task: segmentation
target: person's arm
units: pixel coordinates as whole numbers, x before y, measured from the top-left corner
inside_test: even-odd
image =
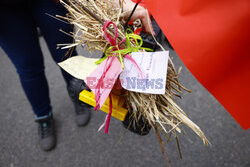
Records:
[[[144,27],[144,30],[149,33],[151,34],[150,28],[150,26],[153,31],[151,20],[149,20],[149,23],[147,17],[148,13],[147,9],[146,9],[143,7],[138,5],[138,6],[135,11],[132,17],[131,16],[131,21],[135,21],[133,20],[139,19],[141,20]],[[129,17],[129,16],[133,9],[135,5],[135,3],[130,0],[124,0],[123,9],[123,11],[127,13],[125,15],[125,19]],[[119,1],[119,0],[116,0],[115,1],[116,5],[119,6]],[[131,11],[131,12],[126,12],[127,11]],[[121,0],[120,0],[120,1],[123,1]]]

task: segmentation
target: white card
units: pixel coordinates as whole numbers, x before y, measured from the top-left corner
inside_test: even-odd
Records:
[[[139,70],[135,64],[130,60],[126,58],[124,58],[124,69],[122,73],[120,75],[120,79],[122,87],[127,90],[132,91],[144,93],[157,94],[165,94],[165,89],[167,73],[168,61],[169,55],[169,51],[163,51],[159,52],[133,52],[131,56],[135,61],[139,67],[143,74],[142,78]]]
[[[70,58],[69,58],[62,62],[61,62],[57,64],[67,72],[76,78],[80,79],[85,80],[87,76],[88,76],[99,66],[94,63],[100,59],[98,58],[89,58],[82,56],[75,56]]]

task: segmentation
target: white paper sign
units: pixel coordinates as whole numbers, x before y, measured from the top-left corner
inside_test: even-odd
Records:
[[[169,51],[163,51],[159,52],[133,52],[131,56],[135,61],[141,70],[143,74],[143,78],[142,78],[139,70],[135,64],[130,60],[125,58],[124,61],[124,69],[120,76],[120,79],[122,87],[130,91],[131,91],[154,94],[165,94],[165,89],[167,72],[169,53]]]
[[[87,76],[88,76],[99,66],[94,63],[100,59],[94,58],[89,58],[82,56],[76,56],[69,58],[62,62],[61,62],[57,64],[67,72],[76,78],[80,79],[85,80]]]

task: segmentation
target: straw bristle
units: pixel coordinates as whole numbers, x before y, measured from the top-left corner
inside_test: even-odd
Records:
[[[181,133],[180,124],[184,124],[191,128],[202,140],[205,145],[209,145],[209,142],[199,127],[189,119],[185,113],[174,101],[174,96],[180,96],[183,90],[190,92],[190,91],[186,89],[179,83],[178,78],[179,73],[176,73],[173,65],[171,61],[170,61],[168,66],[168,70],[166,86],[166,91],[164,95],[156,95],[150,94],[140,93],[129,91],[127,91],[127,102],[132,109],[136,118],[141,116],[145,117],[149,124],[153,127],[157,126],[161,128],[166,136],[167,135],[175,133],[175,131]]]

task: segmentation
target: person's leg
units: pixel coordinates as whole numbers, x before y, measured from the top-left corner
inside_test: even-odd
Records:
[[[30,16],[30,13],[26,5],[21,7],[11,8],[6,8],[0,7],[0,19],[2,23],[0,27],[0,45],[4,50],[7,54],[13,63],[19,75],[22,86],[27,97],[37,117],[35,121],[39,123],[39,128],[38,132],[40,145],[42,149],[48,151],[55,147],[56,142],[54,124],[53,117],[51,112],[51,108],[49,96],[48,85],[45,77],[44,70],[44,66],[42,54],[37,36],[36,27]]]
[[[75,49],[67,54],[67,49],[63,50],[59,48],[57,48],[57,44],[68,43],[73,43],[73,38],[59,31],[61,29],[66,32],[73,32],[73,26],[60,21],[53,18],[50,16],[62,15],[60,16],[65,16],[67,12],[65,8],[59,3],[56,3],[56,0],[35,0],[37,1],[33,1],[32,7],[34,20],[35,20],[41,31],[43,35],[51,54],[55,62],[58,63],[62,61],[67,59],[70,56],[76,56],[77,53],[76,53]],[[63,70],[62,69],[62,74],[68,85],[70,81],[73,77]]]
[[[51,110],[48,87],[44,72],[44,66],[42,54],[39,44],[37,35],[36,28],[29,15],[26,10],[13,9],[7,8],[9,9],[1,9],[0,14],[0,18],[2,23],[0,30],[0,45],[7,54],[16,68],[17,72],[19,75],[22,86],[27,97],[37,117],[48,115]]]
[[[73,32],[73,26],[57,20],[47,15],[48,14],[53,16],[58,15],[65,16],[67,12],[65,8],[61,4],[57,4],[55,0],[37,0],[34,4],[33,10],[33,14],[36,21],[41,30],[42,33],[46,41],[52,56],[56,63],[60,62],[66,59],[70,56],[75,56],[77,51],[73,51],[70,55],[65,55],[67,50],[57,49],[57,44],[64,43],[73,43],[73,38],[59,31],[61,29],[66,32]],[[68,92],[74,104],[76,113],[76,122],[79,126],[83,126],[87,124],[90,118],[90,109],[88,105],[84,103],[80,103],[78,99],[72,98],[76,91],[79,91],[80,87],[84,84],[84,81],[74,78],[62,69],[62,73],[67,83]],[[81,92],[77,92],[78,95]]]

